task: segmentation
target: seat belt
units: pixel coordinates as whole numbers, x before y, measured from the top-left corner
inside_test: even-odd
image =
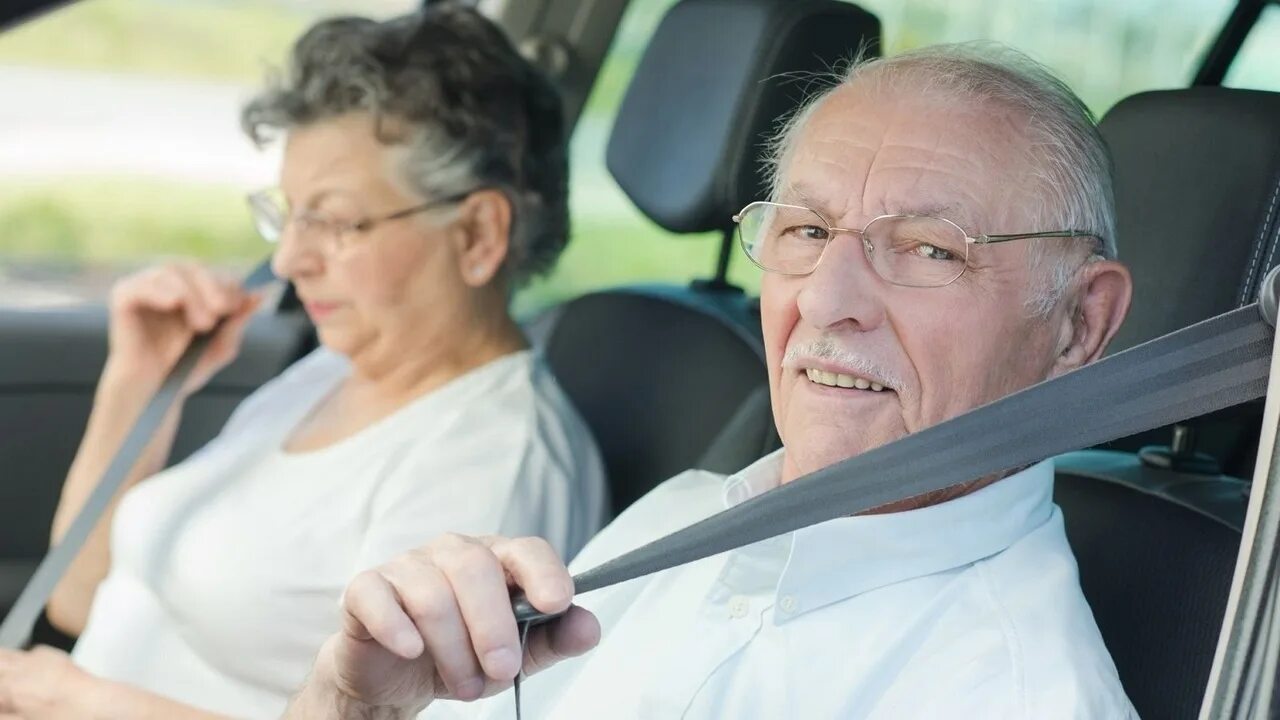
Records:
[[[1044,459],[1254,400],[1265,395],[1275,328],[1275,312],[1266,317],[1258,302],[1201,322],[1023,390],[926,429],[806,475],[574,576],[575,592],[586,593],[718,554],[815,524],[943,490],[965,482],[1029,466]],[[548,620],[517,593],[513,603],[518,623]]]
[[[1263,301],[1217,316],[1016,393],[926,429],[790,482],[573,577],[576,593],[586,593],[671,568],[829,520],[935,492],[968,481],[1024,467],[1046,458],[1255,400],[1265,395],[1275,333],[1277,268],[1263,284]],[[49,597],[177,397],[177,393],[209,341],[206,335],[195,339],[145,409],[62,541],[48,554],[0,627],[0,648],[22,648]],[[550,619],[517,593],[512,605],[523,636],[530,625]],[[260,267],[244,284],[249,290],[269,280],[269,269]]]
[[[180,391],[206,349],[220,324],[211,331],[194,338],[129,431],[95,488],[59,543],[45,556],[0,626],[0,648],[21,649],[27,644],[34,627],[57,584],[64,575],[135,465],[177,399]],[[242,283],[246,291],[256,290],[275,280],[268,262],[263,262]]]
[[[789,482],[572,577],[576,594],[590,592],[705,558],[829,520],[854,515],[986,477],[1023,468],[1047,458],[1238,405],[1266,396],[1275,341],[1280,275],[1278,266],[1263,280],[1259,302],[1216,316],[1010,395],[943,422]],[[537,611],[519,590],[513,594],[512,605],[522,640],[530,627],[558,616]],[[520,695],[521,672],[515,682],[516,718],[521,718]]]

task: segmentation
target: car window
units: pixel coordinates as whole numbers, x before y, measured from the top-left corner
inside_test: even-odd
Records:
[[[1253,28],[1225,77],[1223,84],[1229,87],[1280,91],[1280,6],[1272,4],[1265,7],[1257,23]]]
[[[270,249],[254,232],[245,210],[244,193],[274,182],[279,149],[260,153],[243,137],[238,124],[238,106],[258,87],[265,69],[279,64],[295,36],[318,17],[355,10],[384,17],[413,8],[416,0],[306,0],[81,0],[0,34],[0,86],[7,100],[0,104],[0,267],[0,306],[54,305],[101,300],[115,277],[162,257],[188,255],[239,271],[264,258]]]
[[[644,216],[629,200],[605,167],[606,149],[615,114],[646,45],[666,11],[675,4],[676,0],[632,0],[621,22],[612,45],[576,127],[571,146],[571,239],[556,268],[546,277],[532,283],[517,298],[517,311],[524,312],[592,290],[629,283],[654,282],[684,282],[713,273],[720,244],[719,234],[679,235],[667,232]],[[738,279],[750,282],[750,272]]]
[[[879,15],[884,25],[887,50],[891,52],[942,42],[993,40],[1012,45],[1053,69],[1073,88],[1099,117],[1123,97],[1145,90],[1186,87],[1191,81],[1203,55],[1235,4],[1234,0],[1062,0],[1031,3],[1018,0],[866,0],[858,4]]]
[[[886,50],[891,53],[937,43],[992,39],[1012,45],[1057,71],[1083,98],[1099,118],[1121,98],[1147,89],[1187,87],[1203,54],[1233,6],[1233,0],[1140,0],[1118,3],[1108,0],[1062,0],[1034,3],[1023,0],[866,0],[856,3],[879,16],[883,24]],[[710,274],[719,244],[718,234],[678,237],[665,232],[637,212],[605,171],[604,156],[611,119],[643,47],[672,0],[633,0],[574,139],[572,192],[575,230],[561,265],[549,278],[532,286],[522,297],[529,305],[570,297],[584,291],[626,282],[683,281]],[[758,289],[759,272],[735,252],[729,280],[752,290]],[[1280,62],[1257,60],[1259,72],[1279,72]],[[1280,41],[1270,41],[1271,58],[1280,50]]]
[[[387,16],[414,8],[415,0],[84,0],[0,35],[0,89],[21,101],[0,107],[0,306],[100,301],[115,276],[165,256],[190,255],[233,268],[247,267],[270,251],[255,235],[244,210],[243,193],[274,182],[279,150],[258,153],[240,134],[235,113],[268,67],[278,64],[295,36],[318,17],[344,11]],[[1035,4],[1018,0],[868,0],[859,3],[882,18],[888,52],[941,42],[989,39],[1010,43],[1057,70],[1100,116],[1122,97],[1142,90],[1185,86],[1232,5],[1231,0],[1060,0]],[[673,0],[632,0],[586,106],[571,145],[573,235],[558,268],[517,295],[517,310],[523,312],[597,288],[640,282],[683,282],[712,273],[720,241],[719,235],[675,236],[648,221],[627,199],[605,169],[605,150],[615,111],[647,41]],[[1276,88],[1280,8],[1270,8],[1229,75],[1228,84]],[[758,271],[735,255],[729,278],[751,290],[758,287]]]

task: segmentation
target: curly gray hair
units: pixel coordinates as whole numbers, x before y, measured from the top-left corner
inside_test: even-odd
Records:
[[[384,144],[403,144],[410,149],[400,170],[412,188],[426,198],[443,198],[486,188],[501,189],[512,204],[515,217],[503,276],[513,288],[550,269],[567,243],[569,227],[567,150],[562,105],[553,84],[518,53],[500,29],[474,10],[448,3],[382,22],[356,17],[341,17],[320,21],[294,44],[287,71],[269,81],[266,89],[243,108],[242,129],[260,146],[287,130],[355,111],[367,111],[375,116],[378,138]]]

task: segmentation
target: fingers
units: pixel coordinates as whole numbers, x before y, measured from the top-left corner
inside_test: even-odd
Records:
[[[238,308],[239,304],[238,292],[204,268],[191,264],[175,264],[173,269],[186,286],[186,307],[191,326],[201,332],[207,332],[212,329],[218,321]]]
[[[112,308],[129,312],[138,309],[152,309],[162,311],[176,310],[181,307],[183,292],[183,283],[165,268],[152,268],[129,277],[116,284],[112,291]]]
[[[542,539],[529,537],[494,541],[490,548],[518,587],[522,589],[532,605],[541,612],[553,614],[562,612],[570,606],[574,592],[573,582],[563,562],[549,543]]]
[[[347,614],[344,631],[356,640],[372,639],[405,660],[417,659],[426,649],[449,694],[457,699],[470,700],[480,697],[486,685],[486,678],[473,651],[469,635],[450,584],[436,566],[425,558],[411,555],[359,575],[346,592],[343,604]]]
[[[261,305],[265,296],[260,293],[244,295],[237,309],[223,320],[211,341],[207,353],[210,360],[218,364],[228,362],[238,354],[242,343],[245,331],[255,312]]]
[[[600,624],[594,615],[581,607],[573,606],[562,616],[551,622],[532,628],[528,636],[523,669],[528,676],[567,659],[581,655],[594,648],[599,642],[601,635]]]
[[[344,613],[344,632],[358,640],[372,639],[402,658],[411,660],[420,656],[424,648],[423,640],[403,607],[392,585],[383,575],[376,571],[366,571],[357,576],[346,590],[342,602]]]
[[[436,671],[453,697],[464,700],[472,700],[480,697],[486,686],[485,674],[472,648],[471,636],[450,583],[438,567],[428,562],[394,564],[384,572],[395,588],[401,603],[412,619],[436,667]]]
[[[207,332],[213,329],[220,320],[240,310],[245,294],[234,280],[216,275],[205,268],[194,264],[184,263],[171,266],[173,271],[185,285],[184,306],[189,322],[193,328],[200,332]]]
[[[512,679],[520,669],[521,657],[517,627],[510,606],[510,594],[505,570],[499,559],[488,545],[477,540],[450,534],[433,543],[432,558],[452,589],[470,636],[472,651],[487,675],[494,680],[503,681]]]
[[[223,318],[243,310],[247,295],[233,279],[219,276],[199,265],[192,263],[174,263],[149,269],[122,281],[113,291],[113,307],[124,310],[181,311],[186,324],[196,332],[208,332]]]
[[[572,582],[563,562],[545,541],[532,539],[472,538],[451,534],[356,578],[345,595],[346,634],[357,640],[371,639],[408,661],[426,652],[452,697],[473,700],[488,690],[510,683],[525,662],[510,601],[510,580],[521,587],[538,610],[557,613],[568,608],[573,594]],[[533,665],[540,669],[566,657],[584,652],[597,643],[600,629],[593,615],[579,610],[534,634]]]

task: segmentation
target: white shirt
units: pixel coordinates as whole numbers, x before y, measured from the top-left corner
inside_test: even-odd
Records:
[[[432,391],[349,438],[318,451],[292,454],[280,448],[299,423],[351,370],[347,359],[322,348],[298,363],[242,403],[219,436],[190,459],[136,486],[124,496],[112,524],[110,573],[97,590],[87,627],[74,650],[74,661],[93,674],[134,685],[207,710],[251,718],[277,717],[305,678],[324,639],[340,627],[339,599],[352,576],[446,532],[544,536],[568,558],[598,529],[606,506],[602,468],[590,436],[538,356],[528,351],[505,356]]]
[[[1053,462],[1047,461],[964,497],[920,510],[839,519],[580,597],[579,602],[599,617],[604,633],[601,645],[590,653],[528,679],[523,687],[525,718],[870,719],[953,718],[982,720],[1081,718],[1104,720],[1136,718],[1078,584],[1076,565],[1064,535],[1061,512],[1052,504]],[[779,484],[782,456],[777,452],[727,480],[707,472],[688,472],[666,483],[634,505],[590,543],[573,565],[578,572]],[[515,717],[509,692],[474,705],[443,701],[428,708],[422,718],[464,717],[507,720]]]

